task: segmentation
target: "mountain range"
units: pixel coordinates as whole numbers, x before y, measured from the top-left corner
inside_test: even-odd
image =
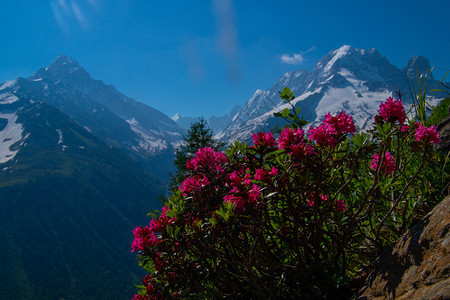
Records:
[[[118,91],[111,85],[107,85],[101,81],[92,79],[88,72],[73,59],[65,55],[60,55],[50,66],[41,69],[28,78],[20,78],[3,84],[0,88],[0,102],[12,97],[38,99],[56,108],[88,131],[107,144],[121,150],[135,159],[146,169],[163,179],[167,178],[168,170],[172,169],[173,155],[173,146],[179,142],[185,131],[163,113],[153,108],[126,96]]]
[[[134,283],[139,283],[142,271],[131,252],[132,230],[137,226],[148,222],[146,213],[160,207],[159,197],[166,194],[166,184],[148,170],[155,171],[152,160],[172,162],[173,146],[184,131],[164,114],[124,96],[112,87],[92,79],[76,62],[65,56],[60,56],[53,64],[28,78],[21,78],[0,84],[0,234],[2,255],[0,259],[0,299],[129,299],[135,291]]]
[[[282,101],[277,93],[287,86],[294,92],[296,97],[292,102],[296,107],[301,107],[300,115],[313,126],[318,124],[328,112],[336,114],[342,110],[353,116],[355,122],[359,129],[364,129],[371,123],[380,103],[390,96],[396,97],[396,91],[401,91],[404,96],[404,102],[408,105],[409,91],[408,82],[417,84],[417,75],[432,69],[427,59],[421,56],[411,58],[406,67],[401,70],[393,65],[375,49],[360,49],[345,45],[321,58],[312,71],[299,70],[286,73],[282,76],[267,90],[257,90],[251,99],[237,112],[233,111],[233,119],[215,136],[228,144],[235,140],[250,141],[252,133],[260,131],[266,131],[285,124],[283,119],[274,117],[274,112],[279,112],[290,106]],[[428,90],[438,87],[438,83],[431,74],[428,78]],[[435,98],[429,100],[436,104],[442,95],[437,94]]]
[[[130,298],[142,273],[130,248],[133,227],[148,222],[146,214],[153,209],[160,207],[159,198],[167,192],[165,181],[173,167],[174,149],[181,141],[190,123],[198,119],[176,115],[172,119],[159,111],[124,95],[111,86],[94,79],[74,59],[62,54],[47,67],[39,70],[27,78],[20,78],[0,84],[0,240],[0,249],[3,254],[0,258],[0,299],[117,299]],[[365,128],[371,121],[380,103],[399,90],[407,96],[408,80],[417,81],[417,74],[431,68],[425,57],[413,57],[401,71],[374,49],[359,49],[349,46],[343,46],[322,58],[312,71],[299,70],[285,73],[267,90],[259,90],[242,106],[237,106],[224,116],[208,118],[208,125],[222,141],[231,142],[237,139],[249,142],[252,133],[283,125],[285,121],[272,115],[286,107],[277,93],[287,86],[296,94],[293,105],[301,107],[301,115],[315,126],[327,112],[338,113],[341,109],[353,116],[358,128]],[[431,75],[429,79],[429,89],[436,87],[438,83]]]

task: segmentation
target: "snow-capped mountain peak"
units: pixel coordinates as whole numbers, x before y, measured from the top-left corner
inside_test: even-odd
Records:
[[[278,118],[274,118],[273,113],[280,111],[288,106],[281,101],[278,94],[284,87],[288,87],[297,95],[293,103],[296,107],[301,107],[301,116],[310,121],[312,126],[318,124],[328,112],[335,114],[343,110],[353,116],[357,126],[362,129],[369,125],[380,103],[390,96],[394,95],[397,90],[407,91],[408,87],[408,81],[404,72],[393,65],[375,49],[360,49],[345,45],[328,54],[319,60],[312,72],[302,70],[287,72],[277,80],[271,88],[265,91],[257,90],[253,96],[224,130],[217,136],[227,142],[231,142],[237,139],[248,141],[252,133],[264,130],[270,130],[277,126],[282,125],[283,121]],[[428,61],[422,57],[418,57],[408,62],[408,70],[412,70],[412,66],[417,67],[421,73],[430,67]],[[434,78],[430,76],[430,86],[435,85]]]
[[[0,84],[0,112],[10,109],[8,105],[21,105],[20,101],[42,101],[54,107],[101,140],[110,146],[118,148],[136,158],[144,167],[162,177],[167,176],[167,172],[172,166],[173,148],[181,139],[185,131],[166,115],[155,109],[126,96],[115,89],[113,85],[108,85],[99,80],[94,80],[85,69],[78,64],[75,60],[65,55],[61,55],[46,68],[39,70],[27,78],[19,78],[13,81]]]
[[[77,61],[66,55],[60,55],[47,67],[38,71],[32,76],[34,80],[41,78],[46,78],[53,81],[55,83],[62,80],[74,87],[79,86],[85,86],[90,84],[93,80],[88,72],[82,67],[81,67]]]
[[[80,67],[79,63],[67,55],[61,54],[47,67],[45,68],[46,70],[51,72],[57,69],[59,69],[63,67],[66,68],[73,68],[75,69]]]
[[[338,59],[339,59],[346,55],[353,49],[352,47],[348,45],[345,45],[332,52],[332,57],[325,66],[324,68],[324,72],[326,73],[329,72]]]

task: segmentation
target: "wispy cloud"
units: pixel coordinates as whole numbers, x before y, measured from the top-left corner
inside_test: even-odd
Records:
[[[311,52],[317,49],[317,47],[313,45],[314,46],[312,46],[302,53],[305,54]]]
[[[240,68],[238,56],[238,46],[237,31],[235,25],[235,15],[232,0],[213,0],[213,9],[217,19],[218,29],[218,46],[227,64],[227,77],[232,82],[236,82],[240,80]]]
[[[65,31],[69,31],[73,27],[81,27],[84,29],[89,29],[89,20],[86,14],[93,8],[98,8],[100,4],[100,0],[52,0],[51,4],[54,15],[57,22],[61,29]]]
[[[205,49],[205,40],[199,39],[191,39],[184,42],[180,50],[182,58],[186,61],[188,68],[188,73],[191,80],[196,83],[201,83],[204,79],[206,75],[206,67],[201,54],[201,49]]]
[[[282,63],[294,65],[299,65],[303,63],[304,61],[304,55],[317,49],[317,47],[316,46],[312,46],[305,51],[301,51],[297,53],[291,55],[289,54],[282,54],[280,58]]]
[[[286,64],[298,65],[301,64],[304,60],[303,56],[300,54],[295,54],[291,55],[287,54],[283,54],[281,57],[281,61]]]

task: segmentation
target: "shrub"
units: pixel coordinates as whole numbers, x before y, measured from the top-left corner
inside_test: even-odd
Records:
[[[438,137],[435,127],[426,127],[410,119],[408,123],[400,100],[387,99],[381,106],[372,129],[356,134],[352,117],[342,112],[336,116],[327,114],[322,124],[315,128],[310,128],[307,135],[299,126],[306,124],[293,113],[291,126],[284,128],[276,141],[271,133],[261,132],[253,135],[253,146],[237,142],[228,148],[225,155],[210,148],[199,149],[195,157],[186,163],[189,174],[180,187],[166,202],[161,214],[151,221],[149,226],[135,228],[132,249],[138,252],[138,261],[149,273],[143,280],[135,299],[196,298],[295,298],[301,295],[305,298],[325,297],[347,283],[376,257],[384,247],[397,239],[423,210],[428,194],[435,193],[424,169],[436,160],[433,146]],[[420,181],[421,189],[414,187]],[[289,119],[287,112],[282,116]],[[291,94],[288,89],[284,94]]]

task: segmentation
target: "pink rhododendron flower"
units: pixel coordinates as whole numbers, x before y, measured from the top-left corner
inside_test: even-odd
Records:
[[[274,138],[272,133],[270,132],[264,133],[266,132],[260,132],[256,134],[254,133],[252,134],[253,144],[254,142],[254,147],[275,147],[276,145],[276,141]]]
[[[278,175],[278,169],[276,167],[272,167],[271,172],[270,170],[269,175],[274,176]]]
[[[132,252],[136,251],[134,250],[142,251],[157,244],[159,242],[159,238],[155,233],[150,230],[148,226],[144,227],[138,226],[133,231],[134,239],[131,246],[132,246]]]
[[[345,211],[346,207],[346,205],[344,201],[340,199],[339,199],[337,200],[336,201],[336,208],[340,213],[341,211],[341,213]]]
[[[320,197],[322,201],[327,201],[327,195],[323,195],[323,193]]]
[[[162,212],[160,216],[156,219],[152,219],[149,224],[149,230],[156,233],[157,232],[161,232],[169,225],[173,223],[176,219],[172,217],[173,218],[169,218],[165,213],[169,210],[165,204],[162,208]]]
[[[297,159],[301,159],[306,157],[310,155],[315,153],[315,152],[314,148],[310,145],[303,143],[302,144],[298,144],[294,145],[291,146],[291,150],[290,154],[295,158]]]
[[[440,138],[439,133],[437,130],[436,126],[433,125],[429,127],[423,126],[419,123],[417,130],[416,128],[415,135],[416,141],[421,141],[425,143],[433,143],[437,144],[440,143]]]
[[[137,294],[136,293],[132,299],[133,300],[146,300],[146,298],[144,296]]]
[[[257,180],[263,181],[267,181],[269,179],[268,172],[264,171],[264,169],[262,168],[255,170],[255,174],[254,178]]]
[[[255,203],[257,201],[261,194],[260,191],[260,187],[254,184],[253,184],[252,188],[248,193],[248,199],[250,203]]]
[[[179,188],[182,191],[184,196],[187,196],[188,193],[193,193],[191,192],[199,191],[205,186],[209,184],[209,182],[207,178],[203,176],[203,177],[197,175],[190,177],[189,177],[185,179],[182,183]]]
[[[198,149],[195,157],[187,162],[186,165],[187,169],[198,170],[207,171],[205,170],[221,172],[223,171],[222,164],[226,163],[228,159],[223,153],[219,151],[215,151],[213,148],[209,147]]]
[[[299,128],[293,129],[289,128],[285,128],[281,133],[278,138],[278,142],[279,148],[284,150],[290,154],[291,154],[293,158],[298,160],[302,159],[311,154],[315,153],[314,149],[311,145],[305,144],[304,135],[304,131]]]
[[[276,167],[272,167],[271,171],[267,170],[262,169],[264,168],[256,169],[254,178],[257,180],[268,182],[270,182],[273,176],[275,176],[278,174],[278,170]]]
[[[139,300],[142,299],[155,299],[159,300],[166,299],[158,292],[157,288],[157,284],[154,278],[149,275],[146,275],[142,280],[144,286],[146,290],[148,296],[144,298],[138,298]]]
[[[235,209],[238,213],[239,212],[243,211],[245,206],[245,202],[243,198],[241,197],[230,194],[231,195],[227,195],[223,198],[225,202],[226,203],[230,202],[234,204],[235,205]]]
[[[233,171],[228,177],[230,181],[230,185],[233,186],[240,186],[242,180],[237,171]]]
[[[337,134],[339,134],[352,133],[356,131],[356,128],[353,119],[353,117],[341,111],[338,115],[334,117],[329,113],[324,117],[323,123],[329,124],[330,125],[336,130]]]
[[[228,177],[228,178],[230,181],[230,185],[233,187],[239,187],[243,185],[247,185],[247,186],[251,184],[250,174],[246,172],[245,173],[242,177],[242,175],[239,175],[244,171],[233,171]]]
[[[384,157],[383,164],[381,168],[381,173],[384,174],[390,175],[394,172],[396,168],[396,164],[394,159],[392,155],[388,152],[386,152]],[[372,160],[370,163],[370,168],[374,170],[377,170],[380,162],[381,156],[377,153],[372,156]]]
[[[403,125],[401,128],[401,132],[405,133],[409,131],[410,129],[410,127],[406,125]]]
[[[278,142],[279,148],[285,150],[287,152],[291,145],[293,145],[302,144],[304,140],[304,131],[299,128],[293,129],[286,127],[281,133],[278,138]]]
[[[385,102],[380,104],[378,112],[378,116],[380,116],[384,121],[391,122],[399,121],[399,124],[403,125],[406,119],[406,115],[402,101],[397,99],[395,100],[391,97],[385,100],[387,101]]]
[[[311,207],[313,207],[315,202],[314,195],[313,193],[310,193],[308,199],[308,205]]]
[[[319,146],[323,147],[327,145],[334,148],[337,142],[335,136],[337,133],[336,129],[328,123],[325,123],[320,125],[316,128],[312,127],[308,130],[308,135],[310,139],[315,141]]]

